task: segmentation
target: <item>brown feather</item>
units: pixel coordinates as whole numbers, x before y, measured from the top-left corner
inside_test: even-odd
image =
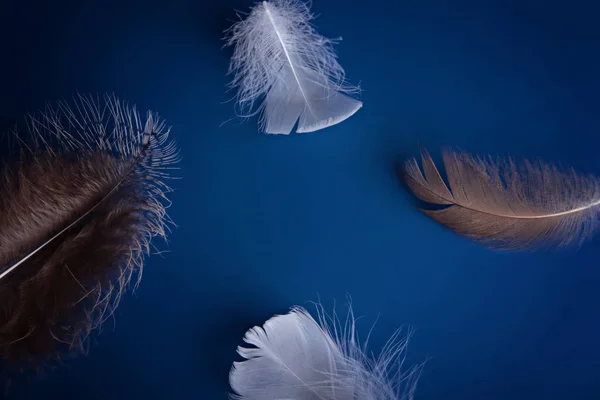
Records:
[[[573,170],[563,171],[550,164],[525,161],[518,165],[511,159],[485,159],[453,151],[444,151],[443,159],[448,185],[442,178],[429,153],[422,150],[421,159],[421,169],[416,159],[407,160],[403,173],[403,180],[416,196],[425,202],[443,207],[439,209],[421,210],[428,216],[457,233],[494,248],[511,250],[528,249],[550,246],[562,247],[574,244],[580,244],[591,237],[598,227],[597,221],[600,208],[600,182],[596,177],[578,175]]]
[[[136,111],[109,97],[104,105],[87,97],[81,97],[72,108],[63,103],[56,109],[49,109],[31,120],[29,144],[16,162],[7,164],[0,182],[0,302],[0,355],[19,368],[83,350],[90,333],[112,315],[123,293],[135,275],[140,281],[144,255],[149,252],[150,240],[153,236],[164,236],[170,222],[162,200],[168,189],[161,180],[168,176],[162,171],[178,160],[175,144],[166,142],[168,133],[155,115],[150,114],[144,126]]]

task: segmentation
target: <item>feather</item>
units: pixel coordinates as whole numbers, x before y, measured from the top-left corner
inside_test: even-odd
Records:
[[[257,3],[246,18],[237,22],[226,31],[226,46],[235,46],[229,69],[234,75],[230,87],[238,87],[237,104],[248,117],[261,112],[259,129],[272,134],[289,134],[298,121],[297,132],[313,132],[340,123],[351,116],[363,106],[361,102],[349,96],[358,92],[359,88],[345,84],[345,72],[338,62],[332,46],[336,42],[322,36],[316,32],[310,22],[313,18],[308,5],[298,0],[274,0]],[[264,97],[262,104],[254,111],[255,101]]]
[[[399,329],[388,342],[378,358],[372,359],[366,355],[366,343],[360,346],[355,330],[355,320],[351,310],[343,326],[334,314],[331,325],[320,306],[318,306],[319,323],[304,308],[294,307],[288,314],[274,316],[261,327],[254,327],[245,334],[244,341],[254,347],[238,347],[238,353],[246,360],[234,363],[230,373],[230,385],[237,394],[231,395],[231,399],[246,400],[264,400],[283,399],[306,400],[408,400],[413,398],[422,365],[403,371],[406,347],[410,334],[401,338]]]
[[[178,151],[174,142],[168,140],[169,130],[156,114],[149,112],[144,122],[136,110],[108,95],[103,102],[91,96],[80,96],[71,104],[63,102],[29,118],[27,136],[15,135],[22,144],[15,158],[6,164],[0,179],[0,340],[0,355],[11,364],[21,368],[59,358],[62,354],[76,354],[85,349],[86,337],[113,314],[126,288],[133,282],[135,288],[141,280],[144,257],[150,250],[151,239],[156,236],[164,237],[172,224],[166,213],[168,186],[164,183],[171,165],[178,161]]]
[[[582,176],[571,170],[562,170],[553,165],[540,162],[525,161],[518,164],[511,159],[496,159],[476,157],[454,151],[444,151],[443,158],[448,184],[445,183],[428,152],[422,150],[421,157],[422,172],[416,159],[407,160],[403,172],[403,180],[419,199],[443,208],[422,211],[431,218],[455,232],[492,248],[511,250],[520,250],[579,245],[591,237],[598,227],[598,214],[600,203],[600,180],[591,176]]]

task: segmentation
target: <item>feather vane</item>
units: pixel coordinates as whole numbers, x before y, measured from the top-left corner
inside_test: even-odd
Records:
[[[109,95],[102,101],[91,96],[80,96],[71,104],[63,102],[31,117],[28,121],[28,135],[22,138],[15,132],[21,143],[19,154],[6,164],[0,177],[0,308],[0,356],[21,367],[85,350],[88,335],[111,317],[126,289],[132,281],[136,287],[141,280],[144,257],[150,250],[151,239],[156,236],[165,238],[171,222],[166,213],[168,187],[163,181],[169,177],[168,171],[179,159],[176,143],[168,140],[169,131],[157,114],[149,112],[144,121],[136,110]]]
[[[518,165],[513,159],[495,159],[478,157],[454,151],[444,151],[443,159],[448,185],[444,180],[428,152],[424,150],[421,155],[421,168],[415,158],[404,163],[403,180],[418,198],[428,203],[444,207],[440,209],[422,209],[424,213],[439,223],[446,226],[455,232],[493,248],[509,250],[520,250],[579,245],[591,237],[598,228],[598,218],[600,207],[600,180],[591,176],[583,176],[571,170],[562,170],[553,165],[541,162],[524,161]]]
[[[246,117],[261,112],[260,129],[272,134],[289,134],[297,123],[297,132],[312,132],[340,123],[351,116],[362,107],[362,103],[349,95],[359,92],[358,88],[345,83],[345,72],[338,62],[332,47],[334,41],[326,38],[317,33],[310,22],[313,18],[308,5],[298,0],[274,0],[257,3],[246,18],[236,22],[227,32],[226,45],[234,47],[229,70],[234,76],[231,87],[238,87],[237,103]],[[264,99],[256,112],[254,105],[259,98]]]
[[[378,358],[372,359],[366,355],[365,346],[359,345],[355,330],[355,320],[351,313],[343,327],[335,317],[331,326],[319,307],[319,323],[303,308],[295,307],[288,314],[272,317],[261,327],[254,327],[245,334],[244,341],[254,347],[238,347],[238,353],[246,360],[234,363],[230,373],[230,385],[236,393],[231,398],[241,400],[261,400],[284,399],[307,400],[412,400],[422,366],[411,367],[408,371],[401,370],[408,337],[398,341],[400,330],[390,340]],[[389,373],[396,366],[395,374]]]

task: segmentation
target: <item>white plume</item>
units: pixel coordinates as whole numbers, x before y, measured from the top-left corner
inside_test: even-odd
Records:
[[[226,31],[227,45],[235,47],[228,72],[235,74],[230,87],[238,87],[237,102],[243,112],[250,112],[242,116],[252,116],[262,111],[259,127],[267,133],[289,134],[298,120],[297,132],[311,132],[337,124],[348,118],[362,107],[362,102],[348,96],[359,91],[357,87],[346,85],[344,70],[338,62],[332,46],[336,42],[317,34],[310,22],[313,18],[308,5],[298,0],[275,0],[257,3],[246,18],[239,21]],[[260,97],[264,100],[255,112],[254,105]]]
[[[351,309],[343,327],[335,315],[329,320],[333,323],[331,328],[322,309],[318,305],[319,323],[304,308],[294,307],[288,314],[271,317],[262,327],[254,327],[245,334],[244,341],[256,347],[238,347],[238,353],[246,360],[234,363],[229,378],[231,387],[237,394],[231,396],[232,399],[245,400],[408,400],[413,398],[422,365],[417,365],[402,373],[406,345],[411,333],[400,339],[400,330],[389,340],[378,358],[369,358],[366,353],[366,344],[359,345],[355,332],[355,320]]]

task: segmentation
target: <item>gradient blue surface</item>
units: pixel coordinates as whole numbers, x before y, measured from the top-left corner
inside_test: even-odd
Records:
[[[578,249],[547,253],[498,253],[456,236],[419,213],[394,173],[395,165],[423,145],[438,155],[440,146],[456,146],[471,152],[533,157],[572,166],[580,171],[599,174],[600,80],[598,8],[589,1],[394,1],[371,3],[334,0],[314,0],[318,31],[329,37],[343,36],[337,51],[351,81],[362,83],[364,108],[346,122],[316,133],[285,137],[257,134],[256,120],[224,122],[235,116],[226,90],[229,49],[222,50],[221,33],[235,17],[234,9],[248,10],[250,1],[78,1],[48,2],[32,0],[0,4],[0,44],[3,72],[0,76],[0,121],[5,129],[26,113],[74,93],[112,92],[144,109],[151,108],[167,119],[182,150],[181,181],[175,181],[171,216],[179,226],[169,238],[168,253],[150,258],[138,293],[123,299],[114,327],[110,323],[95,341],[89,356],[72,361],[44,377],[13,384],[6,399],[225,399],[228,391],[227,374],[245,330],[288,308],[321,298],[327,310],[350,294],[357,315],[366,316],[359,327],[364,335],[378,316],[372,342],[375,352],[400,325],[410,324],[417,329],[409,348],[409,361],[419,362],[428,357],[415,399],[512,400],[600,399],[600,267],[600,237]]]

